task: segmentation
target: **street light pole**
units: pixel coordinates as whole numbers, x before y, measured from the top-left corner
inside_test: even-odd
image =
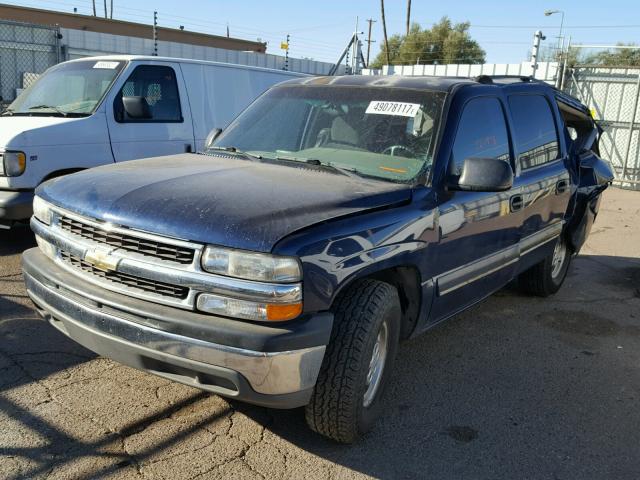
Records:
[[[561,10],[546,10],[544,13],[545,16],[550,16],[554,14],[559,13],[561,14],[561,20],[559,33],[558,38],[558,44],[557,49],[560,50],[560,46],[562,37],[562,33],[564,21],[565,12]]]

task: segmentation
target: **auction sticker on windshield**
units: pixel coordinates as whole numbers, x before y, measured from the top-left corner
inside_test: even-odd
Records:
[[[115,69],[119,66],[119,62],[109,61],[98,61],[98,62],[94,64],[93,68],[96,69]]]
[[[365,114],[376,114],[400,116],[411,117],[415,117],[419,110],[421,104],[400,102],[382,101],[371,101],[366,110]]]

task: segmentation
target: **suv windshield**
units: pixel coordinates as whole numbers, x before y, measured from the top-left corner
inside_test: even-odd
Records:
[[[85,116],[92,114],[99,104],[118,74],[124,66],[125,62],[111,61],[98,61],[94,60],[59,64],[46,71],[39,79],[28,88],[8,107],[7,112],[12,115]]]
[[[226,129],[215,142],[214,148],[227,148],[267,158],[323,164],[352,171],[358,174],[393,181],[410,181],[431,166],[435,141],[445,96],[442,92],[396,88],[337,86],[292,85],[273,88],[259,98]]]

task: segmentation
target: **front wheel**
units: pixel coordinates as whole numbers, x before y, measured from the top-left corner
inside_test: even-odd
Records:
[[[565,239],[561,235],[556,242],[553,252],[542,261],[520,275],[519,279],[519,283],[522,289],[527,293],[539,296],[545,297],[555,293],[559,290],[566,276],[571,260],[571,251]]]
[[[370,429],[382,410],[381,398],[392,369],[399,341],[401,309],[397,290],[389,284],[375,280],[365,280],[359,282],[340,295],[334,309],[335,321],[331,337],[311,400],[306,409],[306,420],[311,429],[320,434],[342,443],[351,443]]]

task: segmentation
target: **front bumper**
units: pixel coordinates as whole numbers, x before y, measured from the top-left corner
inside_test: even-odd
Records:
[[[322,362],[332,326],[332,316],[324,312],[283,326],[261,325],[164,307],[142,300],[135,299],[90,285],[62,269],[35,248],[24,252],[23,267],[27,292],[43,317],[64,334],[93,351],[127,365],[198,388],[251,403],[276,408],[294,408],[308,403]],[[211,329],[201,328],[205,321]]]
[[[0,190],[0,221],[10,222],[28,219],[32,214],[32,207],[34,192],[32,191],[16,191]]]

